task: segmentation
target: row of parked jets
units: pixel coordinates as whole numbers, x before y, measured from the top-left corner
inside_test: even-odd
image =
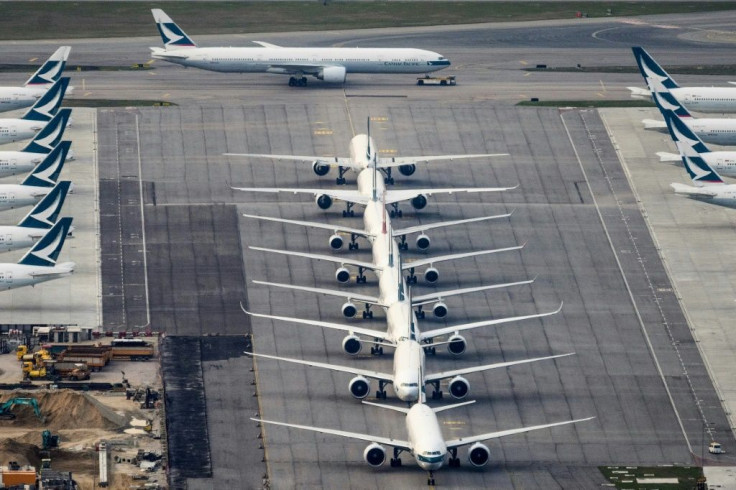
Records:
[[[448,440],[443,435],[436,413],[474,403],[467,401],[439,407],[428,407],[425,385],[433,386],[432,399],[444,398],[439,383],[449,378],[448,393],[455,399],[466,399],[471,386],[465,375],[536,362],[548,361],[574,355],[569,353],[464,368],[433,371],[427,368],[425,356],[435,354],[437,346],[445,346],[450,354],[457,357],[465,352],[468,342],[462,333],[478,328],[496,326],[555,315],[562,307],[543,313],[480,321],[424,331],[420,327],[420,320],[426,316],[422,306],[431,304],[434,315],[443,319],[448,313],[446,298],[464,294],[531,284],[535,279],[450,290],[417,296],[412,294],[411,285],[417,282],[417,269],[425,267],[424,280],[434,284],[439,278],[439,272],[434,266],[440,262],[520,250],[523,245],[405,261],[402,252],[408,249],[407,235],[417,234],[416,247],[423,251],[430,247],[430,240],[426,233],[431,229],[485,222],[511,217],[511,213],[426,224],[403,228],[394,228],[392,218],[402,215],[398,203],[409,200],[416,210],[426,207],[428,197],[435,194],[503,192],[517,187],[421,189],[387,189],[385,185],[394,183],[390,170],[398,167],[403,176],[413,175],[417,162],[498,157],[506,154],[452,155],[393,158],[382,158],[370,134],[370,120],[368,134],[359,134],[351,140],[347,158],[252,154],[225,154],[233,157],[266,158],[299,162],[319,175],[326,175],[333,166],[337,171],[336,184],[346,184],[345,173],[350,170],[357,172],[357,190],[333,189],[234,187],[237,191],[313,195],[320,209],[328,209],[335,199],[347,203],[342,217],[354,216],[353,205],[363,205],[363,228],[317,222],[310,222],[245,214],[246,218],[325,230],[332,233],[327,244],[332,249],[342,249],[345,235],[350,237],[349,249],[359,249],[358,239],[366,239],[372,248],[372,262],[329,255],[251,247],[259,252],[326,261],[337,264],[336,281],[346,284],[353,276],[347,267],[357,268],[356,282],[366,283],[365,271],[373,271],[378,278],[378,295],[368,295],[346,291],[258,281],[253,282],[263,285],[339,297],[345,301],[341,308],[343,315],[349,318],[358,315],[357,303],[364,305],[363,318],[373,318],[372,306],[385,310],[386,330],[346,324],[244,311],[254,317],[345,332],[341,347],[345,353],[354,356],[360,353],[364,344],[370,344],[372,355],[382,355],[385,347],[394,350],[392,370],[384,372],[322,362],[252,353],[256,357],[330,370],[352,376],[347,385],[350,394],[364,403],[403,413],[405,417],[406,439],[253,418],[260,423],[271,424],[355,439],[369,443],[364,452],[364,461],[376,468],[387,461],[386,445],[391,448],[390,466],[401,466],[400,454],[405,451],[412,455],[419,467],[429,472],[428,484],[434,485],[433,472],[444,465],[459,466],[458,448],[469,445],[468,460],[475,467],[483,466],[490,460],[490,451],[483,441],[590,420],[586,418],[511,429]],[[387,399],[386,387],[391,384],[395,397],[409,406],[392,406],[363,400],[371,393],[371,379],[378,383],[376,399]]]
[[[706,143],[722,145],[736,145],[736,118],[697,118],[692,116],[690,110],[702,112],[736,112],[736,87],[680,87],[668,73],[642,47],[633,47],[633,53],[649,90],[630,87],[633,97],[651,97],[663,116],[663,121],[647,119],[643,121],[646,129],[667,129],[679,153],[657,152],[662,162],[682,162],[693,184],[671,183],[675,193],[708,203],[736,208],[736,184],[728,184],[721,176],[736,177],[736,151],[712,151]]]
[[[0,291],[28,286],[68,276],[74,272],[75,263],[56,263],[66,238],[73,233],[72,217],[58,218],[68,193],[72,192],[73,184],[69,181],[60,181],[59,177],[66,161],[73,159],[70,141],[62,141],[65,130],[71,120],[71,109],[60,109],[65,94],[68,90],[69,78],[61,77],[71,47],[65,46],[60,48],[20,87],[0,87],[0,112],[29,108],[20,118],[0,118],[0,145],[31,139],[23,148],[17,151],[0,151],[0,179],[27,173],[19,184],[0,184],[0,211],[33,206],[26,216],[15,226],[0,226],[0,252],[29,249],[17,263],[0,263]]]

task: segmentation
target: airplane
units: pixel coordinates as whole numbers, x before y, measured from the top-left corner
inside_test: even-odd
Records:
[[[4,112],[24,108],[33,105],[47,90],[50,86],[60,78],[71,49],[71,46],[62,46],[57,49],[48,59],[25,83],[23,87],[0,87],[0,112]]]
[[[49,88],[28,110],[20,119],[0,119],[0,144],[4,144],[31,138],[38,132],[50,121],[57,112],[63,100],[64,95],[69,82],[69,78],[63,76]]]
[[[486,433],[448,440],[444,438],[436,413],[472,404],[474,400],[433,408],[427,406],[423,395],[418,402],[410,408],[400,407],[365,401],[361,403],[404,413],[407,439],[402,440],[391,437],[383,437],[369,434],[281,422],[252,417],[255,422],[275,425],[365,441],[370,443],[364,451],[363,458],[371,467],[379,467],[386,462],[386,446],[393,448],[393,456],[390,460],[391,467],[400,467],[403,463],[399,457],[404,450],[411,454],[419,467],[428,472],[428,485],[435,485],[434,472],[442,467],[447,460],[450,467],[460,467],[460,460],[457,456],[458,448],[469,445],[468,454],[468,462],[474,467],[481,467],[486,465],[490,459],[490,449],[481,442],[508,436],[592,420],[594,417],[585,418]]]
[[[223,47],[199,48],[190,37],[161,9],[151,9],[165,48],[151,47],[152,58],[166,61],[184,66],[219,72],[258,73],[270,73],[290,75],[289,86],[306,86],[308,75],[329,83],[344,83],[348,73],[403,73],[426,74],[449,67],[451,62],[442,55],[431,51],[409,48],[392,48],[284,47],[260,41],[254,41],[260,47]]]
[[[30,211],[16,226],[0,226],[0,252],[4,252],[31,247],[52,228],[57,219],[71,185],[70,181],[61,181],[40,201]],[[73,227],[69,228],[69,233],[73,232]]]
[[[66,160],[66,156],[71,145],[71,141],[62,141],[52,150],[20,184],[0,184],[0,211],[17,208],[34,204],[49,193],[56,184],[60,173]],[[70,192],[73,187],[70,183]]]
[[[74,272],[75,264],[71,262],[57,264],[57,260],[72,223],[72,218],[66,217],[58,220],[56,224],[16,263],[0,263],[0,291],[28,286],[34,286],[39,283],[69,276]]]
[[[736,87],[680,87],[668,73],[656,62],[646,50],[641,47],[633,47],[632,49],[640,71],[645,80],[649,90],[642,89],[638,87],[627,87],[632,93],[632,98],[645,99],[650,99],[656,90],[653,85],[662,84],[681,103],[690,110],[707,113],[719,113],[736,112]]]

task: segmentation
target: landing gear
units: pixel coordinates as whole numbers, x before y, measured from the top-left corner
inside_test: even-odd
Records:
[[[424,350],[425,354],[430,355],[436,355],[436,347],[435,347],[428,345],[424,347]],[[432,339],[428,339],[424,341],[427,345],[432,343]]]
[[[398,203],[391,203],[392,208],[393,208],[390,212],[390,217],[392,218],[397,217],[401,218],[403,216],[403,212],[398,208]]]
[[[356,282],[357,284],[366,283],[367,279],[364,273],[365,269],[363,267],[359,267],[358,269],[358,273],[356,278]]]
[[[354,217],[354,212],[352,209],[354,205],[354,203],[352,203],[348,202],[347,204],[346,202],[346,210],[343,211],[342,215],[344,218],[347,217]]]
[[[363,311],[363,319],[372,319],[373,317],[373,313],[370,309],[371,305],[367,303],[365,305],[365,311]]]
[[[394,185],[394,180],[391,175],[392,174],[392,170],[391,168],[387,168],[383,170],[386,176],[384,180],[385,184],[390,185]]]
[[[402,465],[401,458],[400,460],[399,456],[402,451],[401,449],[395,448],[394,449],[393,458],[390,459],[390,466],[393,467],[401,467]]]
[[[289,82],[289,86],[306,86],[307,84],[307,78],[305,77],[298,78],[294,77],[290,77]]]
[[[371,355],[383,355],[383,347],[381,346],[373,346],[375,347],[371,347]],[[385,385],[386,384],[380,384],[384,382],[379,382],[380,388],[381,391]],[[381,339],[376,339],[377,342]]]
[[[386,382],[384,381],[379,381],[379,388],[377,392],[376,393],[376,398],[379,399],[383,399],[385,400],[387,396],[385,389]]]
[[[351,234],[351,241],[349,244],[349,250],[357,250],[359,249],[359,245],[356,240],[357,240],[358,236],[355,234]]]
[[[422,305],[420,305],[417,307],[416,314],[417,318],[420,319],[424,319],[426,315],[426,313],[423,309]]]
[[[431,396],[433,400],[439,400],[443,398],[443,393],[440,389],[440,382],[438,381],[433,381],[430,383],[434,388],[434,389]]]
[[[409,270],[409,274],[406,278],[407,284],[411,285],[412,284],[416,284],[417,282],[417,275],[416,277],[414,268],[410,268]]]
[[[408,250],[408,244],[406,241],[406,236],[404,235],[403,234],[400,238],[401,241],[399,242],[398,246],[400,251],[403,251]]]
[[[459,467],[460,465],[460,460],[457,456],[457,448],[454,448],[449,450],[449,451],[451,455],[449,459],[448,463],[450,467]]]
[[[338,168],[339,175],[336,179],[336,184],[338,185],[342,185],[346,184],[346,180],[344,177],[345,173],[350,169],[340,166]]]
[[[428,486],[433,486],[435,485],[435,481],[433,473],[433,471],[429,471],[428,478],[427,482]]]

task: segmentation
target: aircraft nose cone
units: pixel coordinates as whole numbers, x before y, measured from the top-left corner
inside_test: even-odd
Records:
[[[417,401],[419,397],[419,391],[418,387],[400,387],[398,395],[402,401],[411,402]]]

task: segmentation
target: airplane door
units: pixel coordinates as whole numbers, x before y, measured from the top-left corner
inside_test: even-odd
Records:
[[[10,162],[9,169],[14,170],[17,168],[17,159],[11,159]]]
[[[17,136],[17,128],[15,125],[11,125],[10,128],[10,136],[13,137]]]

